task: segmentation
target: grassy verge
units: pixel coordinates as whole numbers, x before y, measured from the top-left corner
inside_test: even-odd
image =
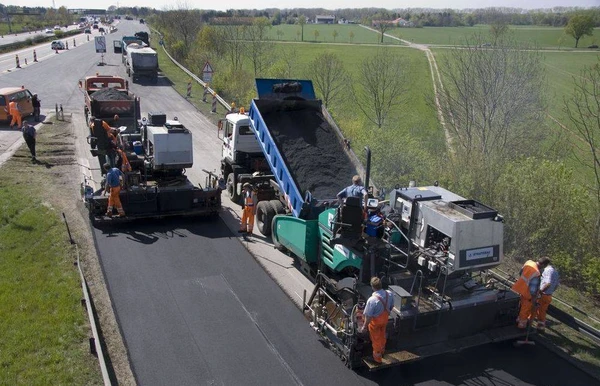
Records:
[[[80,302],[82,296],[79,275],[73,263],[76,259],[74,251],[68,241],[66,230],[61,218],[61,199],[72,197],[72,193],[64,183],[64,175],[71,173],[74,163],[74,144],[59,125],[45,125],[38,137],[38,157],[41,161],[37,164],[31,163],[28,149],[24,145],[0,169],[0,278],[0,385],[67,384],[93,385],[102,383],[97,361],[89,352],[88,337],[90,333],[86,313]]]

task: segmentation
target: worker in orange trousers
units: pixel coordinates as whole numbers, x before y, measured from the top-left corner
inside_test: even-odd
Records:
[[[16,101],[14,97],[10,100],[8,107],[8,114],[11,115],[12,119],[10,125],[11,129],[15,124],[17,125],[17,129],[21,129],[22,127],[22,118],[20,110]]]
[[[360,333],[364,332],[366,326],[368,326],[369,333],[373,350],[373,360],[378,363],[381,363],[385,349],[386,341],[386,331],[389,315],[394,306],[394,298],[391,291],[383,290],[381,280],[377,277],[372,277],[370,282],[373,292],[371,296],[367,301],[364,311],[365,321],[364,325],[359,328]]]
[[[243,186],[243,201],[244,207],[243,209],[241,223],[239,232],[244,233],[253,234],[254,218],[256,213],[257,199],[255,192],[254,192],[250,183],[246,182]]]
[[[122,183],[122,179],[123,173],[117,168],[112,168],[108,163],[103,166],[106,172],[106,186],[105,193],[110,193],[109,197],[107,211],[106,216],[112,217],[113,212],[113,208],[117,207],[116,208],[119,214],[119,217],[125,217],[125,213],[123,209],[122,204],[120,200],[120,192]]]
[[[542,333],[545,329],[546,323],[546,316],[547,310],[552,301],[552,295],[559,285],[559,275],[557,270],[549,263],[542,273],[538,302],[539,304],[536,317],[537,321],[537,330]]]
[[[550,260],[546,257],[542,257],[536,262],[529,260],[524,264],[520,272],[520,276],[514,284],[511,289],[520,295],[520,311],[517,321],[519,329],[525,329],[530,318],[531,318],[535,300],[537,303],[537,294],[539,290],[541,271],[549,264]]]

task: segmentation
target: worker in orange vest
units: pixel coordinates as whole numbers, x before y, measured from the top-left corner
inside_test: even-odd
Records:
[[[389,315],[394,306],[394,300],[393,293],[387,290],[383,290],[381,280],[377,277],[372,277],[370,283],[373,293],[367,301],[363,314],[365,318],[364,325],[359,328],[360,333],[364,332],[366,326],[368,326],[373,352],[373,360],[378,363],[382,363],[383,354],[385,349],[386,341],[386,331]]]
[[[113,214],[113,208],[116,208],[120,217],[125,217],[125,213],[123,209],[122,204],[120,200],[120,194],[122,183],[123,173],[117,168],[111,167],[108,163],[104,165],[104,169],[106,173],[106,179],[105,194],[109,194],[108,206],[106,216],[111,218]]]
[[[519,329],[525,329],[529,320],[531,317],[534,304],[533,302],[537,300],[537,294],[539,290],[541,271],[548,266],[550,260],[546,257],[542,257],[536,262],[529,260],[525,262],[520,272],[520,276],[512,287],[512,290],[520,295],[520,312],[517,320]]]
[[[241,222],[239,233],[247,233],[251,235],[253,232],[254,220],[255,212],[256,214],[257,198],[255,192],[254,192],[250,183],[246,182],[243,186],[243,205],[244,205]]]
[[[14,97],[13,96],[10,100],[8,107],[7,113],[12,116],[12,119],[10,125],[11,130],[13,126],[13,125],[17,124],[17,129],[21,129],[22,127],[22,118],[20,110],[16,101]]]

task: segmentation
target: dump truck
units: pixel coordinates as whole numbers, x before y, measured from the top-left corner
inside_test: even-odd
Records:
[[[93,223],[103,223],[119,221],[128,221],[141,218],[159,218],[171,216],[200,216],[216,218],[221,208],[221,188],[218,182],[218,176],[206,170],[205,184],[196,186],[185,176],[185,171],[193,166],[193,145],[191,132],[178,119],[167,120],[164,113],[149,113],[148,118],[144,117],[139,123],[139,129],[133,132],[119,131],[116,135],[116,145],[98,120],[94,124],[94,136],[89,139],[96,144],[91,150],[94,156],[100,151],[107,155],[111,150],[117,153],[115,166],[124,170],[123,182],[120,197],[126,216],[117,218],[106,216],[108,198],[103,186],[94,191],[90,177],[85,177],[81,187],[82,198],[89,212],[89,216]],[[123,168],[126,159],[131,169]]]
[[[229,114],[219,125],[223,144],[222,173],[227,176],[227,189],[232,198],[239,194],[238,185],[246,181],[264,188],[257,207],[257,224],[262,233],[271,237],[275,247],[292,255],[300,267],[315,283],[311,293],[304,296],[302,309],[310,325],[347,366],[354,368],[363,366],[376,370],[474,346],[522,337],[524,333],[516,327],[515,320],[518,313],[519,297],[489,272],[503,260],[503,218],[497,211],[475,200],[464,198],[437,185],[391,189],[388,196],[374,197],[371,187],[366,209],[362,198],[349,196],[341,206],[335,196],[337,192],[348,185],[353,174],[363,174],[367,187],[370,173],[370,150],[365,169],[354,159],[346,141],[329,123],[326,111],[315,97],[310,81],[257,79],[258,98],[253,100],[248,113]],[[388,318],[386,352],[381,363],[373,362],[370,336],[361,329],[365,304],[372,293],[369,280],[376,275],[393,295],[395,305]]]
[[[316,219],[320,211],[337,202],[336,196],[340,189],[350,184],[351,178],[363,168],[354,154],[348,147],[341,133],[328,119],[329,115],[322,103],[316,98],[311,80],[256,79],[259,98],[252,101],[248,114],[241,112],[229,114],[219,122],[219,136],[222,140],[221,172],[226,182],[226,189],[232,201],[239,202],[243,183],[249,182],[255,186],[259,200],[257,208],[257,223],[259,231],[266,236],[271,236],[271,222],[274,215],[288,213],[300,218]]]
[[[119,40],[113,40],[113,52],[121,54],[122,63],[125,64],[127,56],[127,49],[128,45],[133,44],[137,44],[140,46],[147,46],[143,39],[137,36],[124,36]]]
[[[131,132],[136,130],[137,123],[140,118],[140,100],[136,95],[129,91],[129,86],[128,81],[121,77],[109,75],[97,75],[87,77],[79,81],[79,86],[84,95],[84,113],[88,126],[92,121],[92,117],[105,120],[112,122],[115,115],[119,115],[119,120],[118,125],[126,127]]]
[[[127,46],[127,51],[125,64],[127,75],[130,76],[133,82],[141,77],[145,77],[150,78],[150,80],[156,83],[158,80],[158,59],[156,51],[149,47],[144,47],[133,43]]]

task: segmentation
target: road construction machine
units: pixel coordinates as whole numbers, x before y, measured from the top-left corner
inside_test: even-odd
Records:
[[[353,174],[363,174],[365,183],[369,187],[370,155],[368,150],[366,168],[362,166],[314,93],[311,82],[303,80],[257,79],[259,98],[252,101],[248,115],[242,112],[227,115],[219,124],[223,147],[222,172],[226,176],[229,195],[235,200],[239,197],[242,183],[249,182],[258,187],[257,226],[262,233],[271,237],[275,247],[291,254],[301,268],[316,284],[303,302],[303,311],[311,326],[349,367],[367,366],[371,369],[378,369],[487,343],[516,338],[525,334],[514,326],[520,297],[489,274],[490,269],[500,264],[503,258],[503,219],[495,210],[475,200],[466,199],[437,185],[393,189],[385,196],[374,197],[372,186],[366,209],[362,198],[349,197],[340,205],[335,194],[349,184]],[[370,334],[359,332],[365,304],[372,293],[370,278],[378,276],[393,295],[395,305],[388,318],[386,351],[381,364],[372,360]]]
[[[101,120],[94,123],[94,136],[88,138],[93,156],[98,156],[98,152],[106,154],[107,161],[111,152],[115,159],[115,166],[124,171],[122,188],[120,197],[126,216],[122,218],[113,218],[105,216],[108,204],[108,196],[103,188],[94,191],[89,179],[84,180],[81,193],[93,222],[122,221],[148,217],[157,218],[171,216],[217,216],[221,208],[221,188],[218,182],[218,176],[204,169],[207,175],[204,185],[195,186],[185,175],[186,170],[193,166],[193,145],[191,132],[177,119],[167,121],[165,113],[149,113],[147,118],[143,118],[139,123],[139,130],[129,132],[126,128],[110,130],[115,134],[113,138],[102,126]]]

